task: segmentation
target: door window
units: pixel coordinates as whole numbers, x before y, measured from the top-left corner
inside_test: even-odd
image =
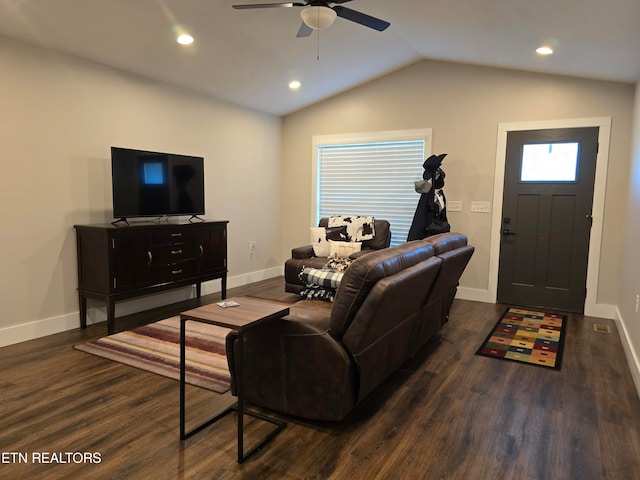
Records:
[[[520,182],[576,182],[577,178],[578,157],[579,151],[579,143],[575,142],[568,142],[564,143],[523,144],[520,178]]]

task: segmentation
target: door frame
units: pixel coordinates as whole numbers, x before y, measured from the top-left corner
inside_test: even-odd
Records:
[[[598,141],[599,145],[597,157],[592,210],[593,221],[590,236],[587,275],[587,291],[584,314],[590,316],[595,316],[605,318],[614,318],[615,312],[613,306],[597,303],[597,297],[602,234],[611,127],[611,117],[593,117],[595,118],[572,119],[503,123],[498,124],[491,231],[489,262],[488,292],[492,303],[497,302],[497,291],[500,250],[500,241],[506,155],[507,133],[513,131],[589,127],[599,127]]]

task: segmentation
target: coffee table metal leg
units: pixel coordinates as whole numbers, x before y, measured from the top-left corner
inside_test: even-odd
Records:
[[[183,440],[189,437],[215,422],[224,416],[236,409],[235,405],[231,405],[208,420],[195,427],[187,432],[186,429],[186,347],[186,319],[181,319],[180,324],[180,439]]]
[[[237,369],[237,402],[196,427],[187,432],[185,427],[186,421],[186,337],[186,319],[181,318],[180,323],[180,439],[183,440],[189,437],[220,419],[231,411],[237,410],[237,433],[238,445],[237,462],[241,463],[269,442],[286,426],[286,422],[251,411],[245,411],[244,388],[244,344],[242,332],[238,332]],[[244,415],[248,415],[277,426],[265,438],[253,447],[245,455],[243,434],[244,426]]]
[[[236,408],[238,412],[238,463],[242,463],[253,454],[269,442],[286,426],[286,422],[255,412],[245,410],[244,387],[245,378],[244,377],[244,346],[243,333],[241,330],[238,334],[237,358],[239,359],[236,366],[238,379],[237,384],[237,397],[238,399]],[[245,454],[244,451],[244,440],[243,436],[244,428],[244,415],[248,415],[261,420],[272,424],[276,426],[264,439],[254,446]]]
[[[186,334],[185,330],[186,320],[181,318],[180,323],[180,438],[185,439],[185,389],[186,367],[185,363],[186,359],[185,351],[186,349]]]
[[[244,336],[241,330],[238,334],[238,338],[237,342],[238,346],[238,355],[239,361],[236,366],[238,378],[237,385],[237,423],[238,451],[238,463],[242,463],[245,458],[244,454],[243,435],[244,411]]]

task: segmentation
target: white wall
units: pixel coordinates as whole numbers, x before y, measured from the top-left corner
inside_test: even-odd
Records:
[[[0,301],[0,345],[27,339],[78,326],[77,283],[74,224],[112,222],[110,150],[111,145],[205,156],[206,219],[229,219],[229,283],[257,280],[280,264],[279,243],[281,120],[277,117],[242,108],[105,67],[0,38],[0,169],[2,233],[0,237]],[[117,315],[149,306],[148,299],[117,304]],[[192,295],[190,288],[151,299],[151,303],[165,303]],[[104,318],[104,310],[97,301],[89,321]],[[250,257],[247,250],[249,240],[257,240],[256,253]],[[205,291],[219,289],[219,280],[205,285]]]
[[[462,200],[464,212],[448,212],[452,229],[467,234],[476,251],[461,281],[461,288],[470,291],[488,291],[491,215],[468,212],[471,201],[492,201],[493,195],[497,132],[500,123],[602,117],[612,117],[612,123],[604,223],[597,298],[598,303],[612,305],[617,304],[620,255],[624,239],[619,225],[625,217],[631,137],[631,126],[634,85],[425,60],[285,117],[283,135],[283,256],[287,256],[290,248],[307,243],[311,203],[309,192],[311,180],[311,136],[359,132],[422,128],[433,128],[433,153],[448,153],[443,165],[446,175],[445,192],[449,200]]]
[[[636,307],[637,297],[640,293],[640,150],[640,83],[637,83],[634,108],[633,138],[631,164],[629,175],[629,184],[628,207],[625,225],[625,240],[620,272],[618,307],[619,330],[636,387],[640,395],[640,313]]]

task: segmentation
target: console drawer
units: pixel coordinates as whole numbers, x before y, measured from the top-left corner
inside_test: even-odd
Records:
[[[197,271],[196,264],[196,260],[189,260],[181,262],[165,265],[153,265],[153,278],[159,283],[161,283],[179,280],[195,276]]]
[[[196,237],[196,230],[190,231],[183,228],[169,228],[165,229],[160,229],[152,232],[152,245],[166,245],[180,243],[187,243],[195,245],[197,240]]]
[[[151,250],[152,254],[152,264],[157,265],[168,265],[173,264],[187,260],[196,259],[200,250],[194,241],[190,243],[177,243],[166,245],[153,245]]]

